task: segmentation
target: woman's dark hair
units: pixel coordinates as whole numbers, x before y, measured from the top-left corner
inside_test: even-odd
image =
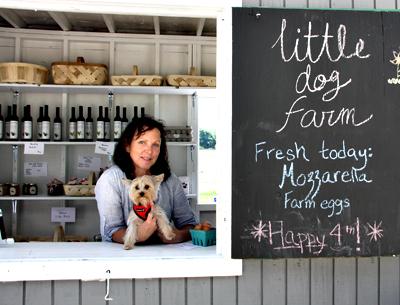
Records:
[[[128,179],[135,179],[135,166],[129,154],[126,149],[131,143],[134,137],[139,137],[145,132],[150,130],[157,129],[160,131],[161,138],[160,153],[155,164],[149,169],[152,175],[164,174],[164,181],[168,179],[171,174],[168,158],[166,142],[165,129],[163,123],[154,119],[153,117],[145,116],[144,117],[136,118],[127,125],[116,145],[113,156],[113,161],[126,175]]]

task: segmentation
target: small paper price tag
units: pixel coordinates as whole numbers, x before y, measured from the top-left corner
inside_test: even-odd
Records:
[[[72,207],[52,207],[51,210],[51,222],[75,222],[76,209]]]
[[[109,155],[113,155],[115,144],[114,142],[106,142],[96,141],[95,149],[95,153],[100,154]]]
[[[43,155],[44,153],[44,143],[36,142],[30,142],[24,144],[24,154],[30,154]]]
[[[25,176],[38,177],[46,177],[48,172],[47,169],[47,162],[25,162],[24,165],[24,174]]]
[[[101,163],[101,159],[100,157],[88,156],[79,156],[78,159],[78,164],[77,168],[79,169],[93,171],[97,171],[100,169]]]

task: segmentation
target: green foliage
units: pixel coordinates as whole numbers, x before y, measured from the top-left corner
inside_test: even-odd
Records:
[[[201,129],[200,132],[200,149],[215,149],[216,142],[216,138],[215,133],[212,133],[206,130]]]

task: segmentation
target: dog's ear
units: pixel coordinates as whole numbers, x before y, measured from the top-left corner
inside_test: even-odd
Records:
[[[125,186],[130,186],[132,182],[132,180],[125,178],[122,179],[123,184],[127,185]]]
[[[161,175],[153,176],[152,175],[153,184],[154,182],[155,190],[157,191],[160,185],[163,180],[164,176],[164,174],[159,174]]]
[[[154,176],[154,178],[153,178],[155,183],[160,183],[162,182],[164,178],[164,174],[159,174],[161,175]]]

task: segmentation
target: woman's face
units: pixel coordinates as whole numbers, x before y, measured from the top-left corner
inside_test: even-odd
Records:
[[[141,137],[134,136],[131,144],[127,147],[127,151],[135,165],[135,176],[141,176],[146,174],[150,174],[150,169],[156,162],[160,153],[161,139],[160,131],[156,128],[146,131],[139,136]]]

